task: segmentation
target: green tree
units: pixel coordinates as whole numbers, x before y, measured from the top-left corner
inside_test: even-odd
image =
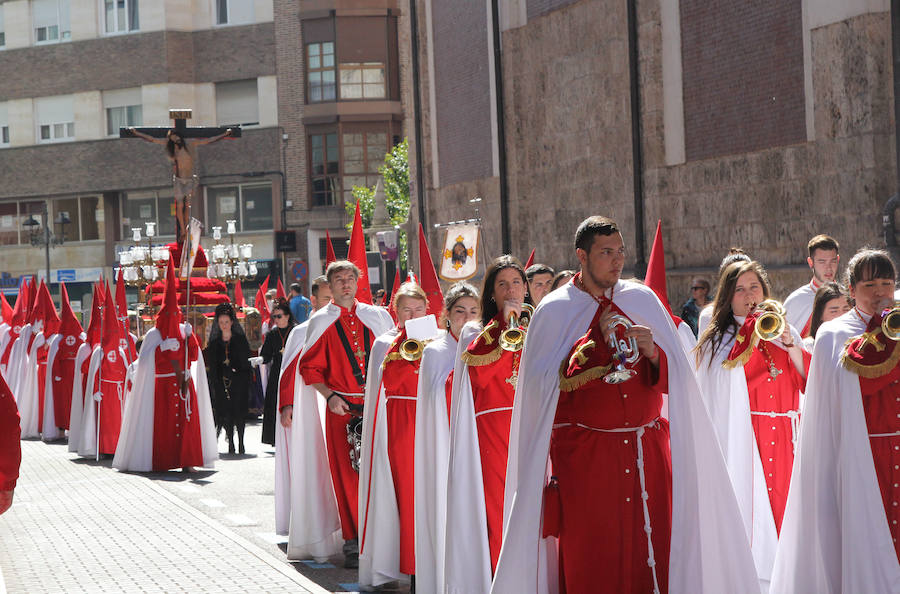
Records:
[[[410,203],[408,149],[408,140],[405,139],[385,155],[384,162],[379,168],[390,222],[396,226],[406,224],[409,215]],[[371,227],[375,206],[375,187],[353,186],[352,195],[355,199],[345,203],[346,212],[350,215],[350,221],[347,225],[348,231],[352,231],[353,217],[357,200],[360,205],[363,228]],[[399,232],[399,243],[400,265],[402,269],[407,269],[408,245],[406,232],[402,228]]]

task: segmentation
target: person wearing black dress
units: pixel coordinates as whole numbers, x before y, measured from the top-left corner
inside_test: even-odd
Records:
[[[263,363],[271,363],[269,370],[265,396],[262,433],[262,442],[271,445],[275,446],[275,425],[277,417],[278,386],[284,348],[288,337],[295,323],[294,319],[291,313],[289,303],[283,299],[275,299],[271,313],[273,325],[267,333],[259,354]]]
[[[232,304],[217,305],[215,312],[216,322],[211,330],[207,348],[204,355],[209,371],[209,384],[213,392],[214,414],[218,433],[224,426],[228,445],[228,454],[235,454],[233,435],[235,427],[237,431],[239,454],[245,454],[244,439],[245,420],[248,410],[250,371],[250,347],[241,325],[237,322]]]

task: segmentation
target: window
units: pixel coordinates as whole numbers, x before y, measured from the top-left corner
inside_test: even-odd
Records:
[[[340,63],[340,93],[341,99],[382,99],[386,97],[385,76],[385,67],[383,63],[377,62],[368,62],[364,63]]]
[[[75,132],[73,102],[71,96],[58,96],[35,99],[38,127],[38,143],[48,143],[74,139]]]
[[[105,29],[106,33],[121,33],[139,30],[139,0],[104,0],[105,24]]]
[[[307,64],[308,98],[310,103],[335,100],[335,79],[334,42],[329,42],[307,44]]]
[[[352,199],[352,186],[360,186],[373,187],[376,183],[380,176],[378,170],[383,163],[385,155],[388,150],[388,136],[386,132],[364,132],[360,133],[342,133],[343,149],[343,189],[345,202]]]
[[[20,228],[16,221],[20,220],[18,216],[18,203],[14,201],[0,203],[0,245],[17,245],[19,242],[19,232]]]
[[[3,102],[0,102],[0,147],[9,145],[10,141],[9,132],[9,127],[7,103]]]
[[[33,0],[32,5],[33,15],[33,23],[35,35],[35,43],[49,43],[63,41],[71,39],[70,14],[70,0]]]
[[[310,174],[312,193],[312,206],[326,206],[335,205],[340,190],[338,137],[337,133],[310,135],[310,159],[311,163]]]
[[[259,124],[258,92],[256,79],[242,80],[216,83],[216,99],[217,121],[220,126],[238,125],[245,126]]]
[[[4,15],[4,8],[2,3],[0,3],[0,48],[5,47],[5,36]]]
[[[332,236],[331,238],[332,248],[335,254],[336,259],[339,260],[347,259],[349,252],[349,238]],[[327,238],[319,238],[319,249],[321,270],[326,270],[327,266],[326,262],[327,248]]]
[[[64,231],[66,241],[87,241],[100,239],[100,231],[104,217],[103,203],[99,196],[85,196],[55,199],[50,201],[50,215],[54,234],[61,238]],[[62,226],[56,223],[64,212],[70,223],[66,225],[64,230]]]
[[[246,24],[254,22],[254,0],[215,0],[216,14],[216,23],[220,25],[231,24]]]
[[[172,190],[170,189],[160,191],[130,192],[122,196],[122,238],[131,238],[131,227],[139,227],[142,231],[146,222],[151,221],[156,223],[157,235],[163,237],[175,235],[175,199],[172,195]],[[199,202],[196,198],[191,201],[192,208],[198,208]]]
[[[111,136],[117,136],[120,127],[139,126],[143,124],[142,117],[141,88],[132,88],[103,92],[103,104],[106,112],[107,128],[107,134]]]
[[[273,229],[272,207],[272,193],[271,184],[253,184],[251,185],[232,185],[207,188],[209,215],[208,220],[210,229],[214,226],[221,226],[223,230],[227,228],[227,220],[236,220],[238,232],[246,231],[269,230]]]

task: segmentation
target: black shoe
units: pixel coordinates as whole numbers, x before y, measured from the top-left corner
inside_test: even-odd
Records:
[[[240,445],[239,443],[239,448],[238,450],[240,455],[244,455],[246,453],[245,448],[243,443],[241,443]]]
[[[231,454],[235,454],[235,448],[233,442],[229,442],[228,445],[228,453]]]

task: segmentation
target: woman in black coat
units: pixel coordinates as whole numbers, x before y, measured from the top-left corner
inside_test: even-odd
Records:
[[[234,454],[233,430],[237,429],[239,454],[245,454],[244,440],[245,420],[248,413],[249,392],[251,373],[249,358],[251,353],[248,341],[241,326],[237,321],[232,304],[220,304],[215,311],[216,322],[212,329],[204,356],[209,370],[209,385],[213,392],[214,414],[218,431],[225,428],[229,454]]]
[[[284,349],[286,342],[295,322],[290,310],[289,303],[283,299],[276,299],[271,312],[272,324],[266,335],[259,354],[264,363],[270,363],[266,387],[262,433],[262,442],[275,446],[275,425],[277,417],[278,387]]]

